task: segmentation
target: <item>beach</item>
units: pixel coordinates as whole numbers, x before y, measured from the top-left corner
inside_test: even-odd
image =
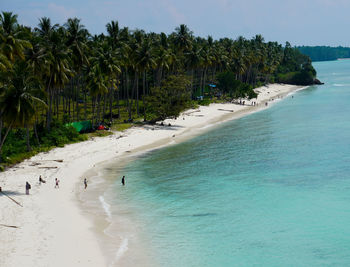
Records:
[[[122,133],[118,132],[106,137],[96,138],[85,142],[68,145],[62,148],[56,148],[47,153],[41,153],[11,168],[0,174],[0,185],[4,193],[12,199],[1,194],[0,203],[0,234],[2,238],[0,257],[0,266],[108,266],[109,264],[99,240],[99,234],[89,212],[83,209],[77,196],[85,190],[83,182],[85,175],[88,171],[93,171],[96,166],[112,159],[123,159],[156,148],[171,144],[175,144],[204,132],[222,122],[239,118],[251,113],[270,107],[274,102],[303,87],[290,85],[272,84],[266,87],[257,88],[258,98],[250,101],[245,100],[245,105],[233,103],[213,104],[186,111],[176,119],[167,119],[162,124],[136,126]],[[25,184],[27,180],[31,185],[30,195],[25,195]],[[39,185],[39,174],[47,182]],[[55,178],[60,179],[59,188],[55,188]],[[132,257],[132,251],[119,256]],[[252,102],[258,103],[255,107]]]

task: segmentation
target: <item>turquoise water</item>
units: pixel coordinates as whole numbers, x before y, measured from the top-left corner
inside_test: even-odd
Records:
[[[350,266],[350,76],[350,60],[315,63],[319,78],[327,84],[320,86],[314,86],[299,92],[275,104],[271,108],[225,124],[218,128],[181,144],[150,152],[127,165],[123,171],[127,178],[127,186],[122,188],[119,180],[114,184],[115,201],[127,205],[135,221],[140,222],[143,242],[152,248],[149,256],[157,260],[160,266]]]

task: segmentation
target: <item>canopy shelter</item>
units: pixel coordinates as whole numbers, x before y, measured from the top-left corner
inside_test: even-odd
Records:
[[[66,124],[66,126],[73,126],[79,133],[88,131],[92,129],[92,125],[91,121],[81,121],[77,122],[74,122]]]

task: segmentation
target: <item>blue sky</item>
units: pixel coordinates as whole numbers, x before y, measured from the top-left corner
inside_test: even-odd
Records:
[[[350,0],[112,0],[108,1],[86,0],[39,0],[35,1],[27,0],[0,0],[0,11],[11,11],[19,15],[19,22],[33,27],[38,23],[39,18],[45,16],[50,17],[53,22],[63,24],[70,17],[79,17],[91,33],[98,33],[105,32],[105,25],[112,20],[118,20],[121,26],[127,26],[131,29],[143,29],[149,31],[170,33],[180,24],[185,23],[197,35],[204,37],[210,35],[217,39],[221,37],[229,37],[234,39],[241,35],[249,39],[257,34],[262,34],[267,41],[277,41],[281,43],[288,41],[293,45],[313,45],[350,46]]]

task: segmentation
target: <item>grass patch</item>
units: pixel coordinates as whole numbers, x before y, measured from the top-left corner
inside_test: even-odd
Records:
[[[134,125],[131,123],[120,123],[116,124],[113,124],[111,128],[114,131],[124,131],[132,127]]]
[[[103,137],[108,136],[113,134],[113,132],[105,130],[97,130],[97,131],[90,133],[82,134],[84,135],[88,137],[88,138],[97,137]]]

